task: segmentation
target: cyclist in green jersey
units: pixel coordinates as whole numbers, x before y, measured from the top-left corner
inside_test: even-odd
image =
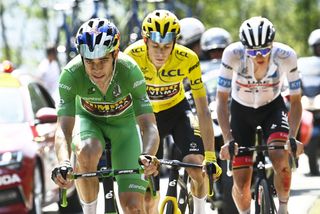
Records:
[[[95,171],[105,145],[105,139],[110,139],[112,148],[111,158],[113,169],[139,168],[138,161],[139,155],[145,168],[145,175],[157,173],[157,166],[151,162],[141,154],[155,155],[158,149],[159,139],[155,118],[146,91],[146,86],[142,73],[136,63],[129,57],[119,51],[120,34],[116,26],[106,19],[96,18],[86,22],[80,27],[76,36],[76,45],[79,55],[69,62],[65,67],[60,77],[59,84],[60,103],[58,109],[58,126],[55,145],[57,157],[60,164],[57,169],[63,166],[80,173]],[[144,194],[148,184],[142,175],[122,175],[116,178],[118,185],[120,202],[124,213],[144,213]],[[96,213],[96,209],[99,184],[97,177],[75,180],[76,187],[81,201],[84,214],[91,213]],[[62,189],[70,186],[72,182],[62,177],[60,173],[53,173],[53,179]],[[71,150],[76,155],[76,162],[73,169],[70,162]]]

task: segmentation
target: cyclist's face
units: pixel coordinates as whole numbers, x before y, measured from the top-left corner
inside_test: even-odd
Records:
[[[113,66],[114,56],[116,59],[118,52],[113,53],[109,53],[105,56],[101,58],[95,59],[90,59],[84,58],[84,63],[86,72],[90,78],[92,80],[96,83],[101,83],[106,82],[112,73],[113,71]]]
[[[148,54],[149,58],[156,68],[158,69],[163,65],[164,65],[170,55],[174,45],[174,41],[170,42],[171,43],[162,44],[154,42],[150,39],[147,40]]]

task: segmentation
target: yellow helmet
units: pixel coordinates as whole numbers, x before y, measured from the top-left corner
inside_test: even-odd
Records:
[[[168,43],[174,40],[179,36],[180,32],[180,26],[178,18],[172,13],[170,11],[166,10],[155,10],[147,15],[144,20],[142,24],[142,36],[149,38],[153,41],[159,43]]]

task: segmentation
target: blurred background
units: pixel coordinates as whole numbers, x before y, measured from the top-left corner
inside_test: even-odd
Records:
[[[195,17],[201,20],[206,28],[215,27],[222,27],[230,32],[234,41],[238,40],[238,30],[241,23],[250,16],[259,15],[265,16],[273,22],[277,31],[276,40],[288,44],[294,48],[300,56],[312,54],[306,42],[311,31],[320,27],[320,0],[271,0],[267,1],[259,0],[199,0],[195,1],[191,0],[0,0],[0,61],[11,60],[18,67],[27,67],[29,71],[36,67],[45,56],[45,48],[49,45],[57,45],[60,66],[65,65],[67,60],[75,56],[75,49],[73,45],[73,39],[77,29],[82,23],[92,17],[106,17],[112,20],[118,27],[121,32],[122,40],[121,46],[123,50],[131,42],[140,38],[140,27],[144,16],[149,12],[157,8],[169,9],[175,13],[179,19],[189,16]]]

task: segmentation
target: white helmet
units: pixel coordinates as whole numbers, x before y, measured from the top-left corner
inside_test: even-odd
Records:
[[[199,20],[195,18],[191,17],[187,17],[180,20],[180,27],[181,33],[180,31],[180,36],[177,41],[179,44],[187,46],[198,40],[200,40],[202,34],[204,33],[205,29],[205,28],[202,22]]]
[[[311,32],[309,36],[308,41],[309,46],[313,46],[317,44],[320,44],[320,29],[315,29],[315,30]]]
[[[201,49],[204,51],[208,51],[214,49],[222,48],[226,48],[231,42],[231,36],[229,32],[222,28],[216,27],[208,29],[204,32],[201,38],[200,45],[201,43]]]
[[[268,46],[273,42],[275,35],[275,30],[272,23],[267,19],[263,17],[259,16],[255,17],[253,17],[243,22],[239,30],[239,34],[240,40],[245,47],[250,48],[259,48]]]

